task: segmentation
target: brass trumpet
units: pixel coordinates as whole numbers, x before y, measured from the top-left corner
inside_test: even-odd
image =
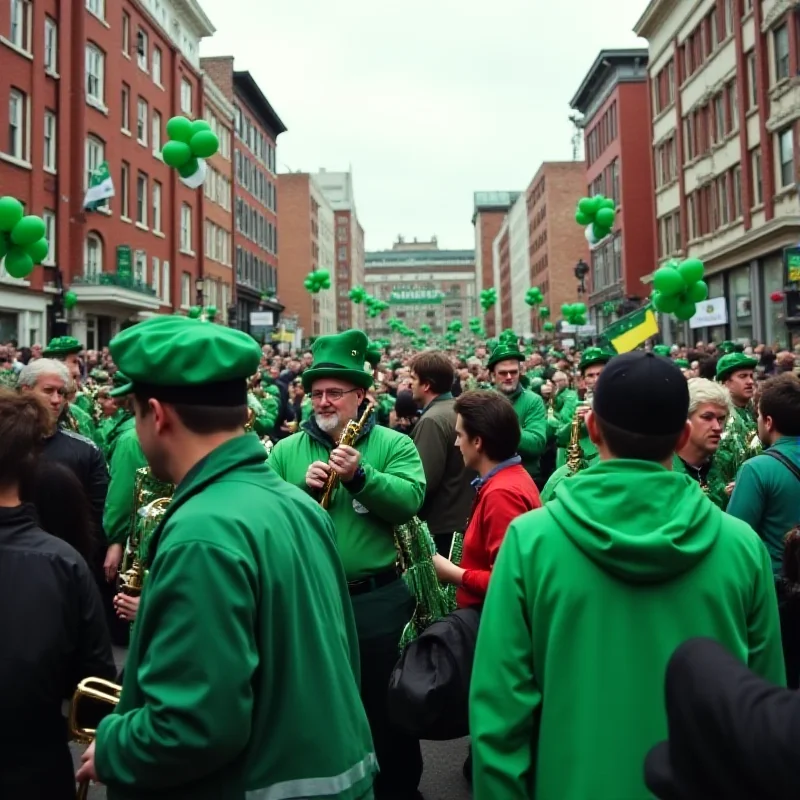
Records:
[[[69,716],[69,725],[70,735],[73,740],[81,744],[88,745],[94,741],[97,729],[80,726],[77,719],[79,708],[82,700],[87,698],[106,703],[114,707],[118,704],[122,687],[109,681],[94,677],[89,677],[80,682],[73,695]],[[88,795],[89,781],[79,783],[77,790],[77,800],[86,800]]]

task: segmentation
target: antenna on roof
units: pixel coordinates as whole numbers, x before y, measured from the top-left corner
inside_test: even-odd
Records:
[[[575,114],[570,114],[569,119],[573,126],[573,134],[571,138],[572,146],[572,161],[579,161],[579,152],[582,140],[583,128],[583,118]]]

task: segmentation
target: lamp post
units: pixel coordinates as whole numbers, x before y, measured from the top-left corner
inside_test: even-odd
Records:
[[[577,292],[579,296],[585,294],[586,290],[585,285],[585,279],[590,269],[589,265],[584,262],[581,258],[577,263],[574,269],[574,276],[580,281]]]
[[[195,300],[195,305],[202,308],[204,301],[204,279],[200,277],[196,279],[195,284],[196,293]]]

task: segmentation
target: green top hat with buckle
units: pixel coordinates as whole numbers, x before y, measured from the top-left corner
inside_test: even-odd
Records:
[[[754,370],[758,363],[758,359],[750,357],[743,353],[737,352],[732,352],[721,357],[716,364],[716,380],[721,382],[727,379],[734,372],[741,370]]]
[[[373,375],[365,370],[364,366],[368,359],[368,338],[364,332],[356,329],[351,329],[341,333],[322,336],[315,341],[312,347],[313,361],[311,367],[303,371],[302,376],[303,387],[308,393],[314,380],[330,378],[349,382],[363,389],[370,389],[373,384]]]
[[[68,355],[80,353],[84,349],[82,344],[75,338],[71,336],[54,337],[43,351],[42,356],[49,358],[63,358]]]
[[[582,373],[591,366],[599,364],[605,364],[615,357],[616,353],[599,347],[589,347],[583,353],[578,369]]]
[[[496,364],[505,360],[516,360],[521,362],[525,360],[525,356],[521,351],[518,345],[516,337],[512,338],[509,336],[501,336],[500,340],[491,353],[487,363],[487,368],[491,369]]]

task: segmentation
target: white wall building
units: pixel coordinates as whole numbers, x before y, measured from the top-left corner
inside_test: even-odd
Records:
[[[317,217],[318,227],[317,239],[319,252],[318,259],[318,268],[328,270],[331,278],[331,289],[321,292],[316,296],[319,300],[319,313],[320,335],[336,333],[337,329],[336,306],[337,291],[336,282],[336,265],[335,218],[334,209],[312,175],[309,181],[311,196],[318,205]]]
[[[531,286],[529,243],[530,243],[527,198],[523,192],[512,206],[507,217],[510,256],[512,328],[519,335],[528,335],[531,331],[531,309],[525,302],[526,292]]]

